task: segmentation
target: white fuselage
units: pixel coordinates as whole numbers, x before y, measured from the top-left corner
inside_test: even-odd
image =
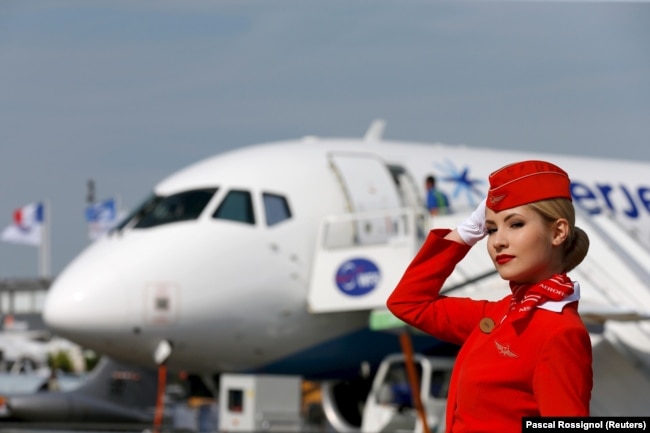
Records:
[[[258,371],[292,358],[324,363],[320,373],[334,372],[363,360],[358,353],[374,356],[395,348],[363,348],[363,344],[379,344],[367,335],[368,311],[311,313],[307,301],[318,229],[324,217],[363,210],[350,200],[349,186],[333,166],[332,155],[373,155],[388,165],[402,167],[417,185],[411,192],[423,197],[424,178],[432,173],[437,176],[439,188],[448,194],[453,209],[471,209],[486,194],[488,173],[508,163],[525,159],[546,159],[559,165],[572,175],[574,203],[590,213],[610,213],[635,231],[650,246],[650,181],[646,180],[650,164],[472,149],[445,145],[306,138],[298,141],[255,146],[223,154],[194,164],[160,182],[153,191],[160,198],[198,189],[216,190],[197,217],[139,229],[132,222],[88,246],[56,279],[45,302],[44,319],[55,332],[78,343],[127,362],[153,365],[153,353],[160,340],[170,340],[174,349],[168,365],[193,372]],[[213,216],[231,190],[249,192],[252,202],[247,221]],[[355,194],[367,194],[374,207],[390,200],[369,181],[361,179]],[[273,207],[264,201],[269,195],[285,199],[290,215],[268,223]],[[404,199],[402,206],[421,207]],[[337,347],[337,340],[353,347]]]

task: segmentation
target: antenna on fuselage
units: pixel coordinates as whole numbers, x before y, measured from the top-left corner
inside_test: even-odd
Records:
[[[371,124],[366,133],[364,137],[364,141],[380,141],[382,140],[385,128],[385,121],[381,119],[375,119]]]

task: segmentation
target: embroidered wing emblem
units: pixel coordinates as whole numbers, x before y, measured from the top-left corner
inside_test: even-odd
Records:
[[[501,356],[513,358],[518,358],[519,356],[515,353],[511,351],[509,345],[506,345],[502,344],[495,340],[495,344],[498,351]]]
[[[495,205],[504,199],[507,196],[504,194],[502,195],[489,197],[490,203],[490,204]]]

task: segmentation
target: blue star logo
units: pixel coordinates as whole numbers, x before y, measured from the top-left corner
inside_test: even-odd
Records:
[[[485,193],[477,186],[484,184],[484,180],[470,178],[468,166],[459,170],[453,162],[447,160],[443,163],[433,164],[442,173],[439,177],[440,181],[456,183],[452,196],[455,199],[464,196],[469,206],[474,207],[485,197]]]

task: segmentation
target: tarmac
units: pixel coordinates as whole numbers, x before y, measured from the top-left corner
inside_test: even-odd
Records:
[[[63,423],[57,424],[49,423],[27,422],[6,423],[2,422],[0,425],[0,433],[154,433],[154,429],[152,425],[148,424],[108,424],[86,423]],[[158,431],[158,433],[199,433],[195,430],[181,429],[163,425]],[[216,432],[204,432],[207,433],[218,433]]]
[[[21,422],[2,422],[0,425],[0,432],[5,433],[108,433],[112,432],[127,433],[142,433],[146,431],[153,431],[153,426],[142,424],[110,424],[82,423],[55,423]],[[159,433],[179,433],[183,430],[174,430],[170,428],[162,428]]]

